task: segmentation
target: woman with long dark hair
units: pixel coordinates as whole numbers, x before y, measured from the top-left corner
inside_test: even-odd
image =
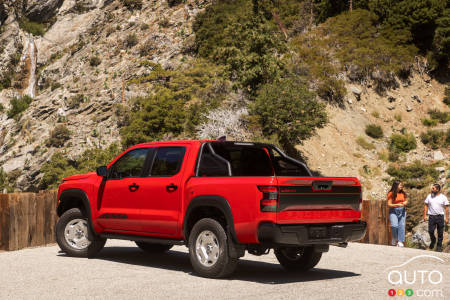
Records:
[[[387,196],[387,200],[389,209],[389,217],[392,235],[392,246],[404,247],[405,237],[406,206],[408,202],[407,196],[404,190],[403,183],[397,180],[395,180]]]

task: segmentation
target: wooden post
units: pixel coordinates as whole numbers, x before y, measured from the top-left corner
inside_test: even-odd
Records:
[[[388,211],[387,202],[385,201],[369,201],[365,200],[362,204],[361,219],[367,223],[367,232],[365,236],[359,241],[365,243],[386,245],[390,244],[391,236]]]
[[[9,250],[9,199],[8,194],[0,194],[0,250]]]

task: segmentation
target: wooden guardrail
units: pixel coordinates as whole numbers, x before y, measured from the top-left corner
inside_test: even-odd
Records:
[[[57,218],[56,212],[57,196],[57,191],[42,191],[38,193],[22,193],[0,194],[0,250],[18,250],[23,248],[40,246],[48,244],[55,243],[55,235],[54,231]],[[367,232],[364,238],[359,242],[374,244],[389,244],[391,237],[389,222],[388,209],[386,201],[368,201],[364,200],[362,204],[362,219],[367,222]]]
[[[367,233],[360,242],[374,244],[389,245],[392,237],[390,228],[389,217],[389,209],[387,205],[387,201],[376,201],[364,200],[362,203],[362,207],[361,212],[362,216],[362,220],[367,222]]]
[[[17,250],[28,247],[32,247],[55,243],[55,237],[54,230],[57,217],[56,213],[57,195],[57,191],[42,191],[38,193],[22,193],[0,194],[0,250]]]

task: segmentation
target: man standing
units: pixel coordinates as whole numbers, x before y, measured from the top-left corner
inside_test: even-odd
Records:
[[[441,252],[442,250],[443,233],[445,225],[448,223],[449,217],[449,202],[446,196],[441,193],[441,186],[438,184],[434,184],[432,187],[431,193],[426,197],[424,211],[424,220],[427,221],[427,212],[429,217],[428,220],[428,230],[431,238],[430,249],[433,249],[436,242],[436,238],[434,234],[435,229],[437,226],[438,235],[436,252],[437,251]],[[445,214],[445,220],[443,219]]]

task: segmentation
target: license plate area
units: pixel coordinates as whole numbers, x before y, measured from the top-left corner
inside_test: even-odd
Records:
[[[309,230],[309,238],[312,239],[320,239],[327,238],[327,228],[324,226],[320,226],[322,227],[310,227]]]
[[[344,235],[344,226],[340,225],[336,225],[331,227],[331,234],[333,238],[342,238]]]

